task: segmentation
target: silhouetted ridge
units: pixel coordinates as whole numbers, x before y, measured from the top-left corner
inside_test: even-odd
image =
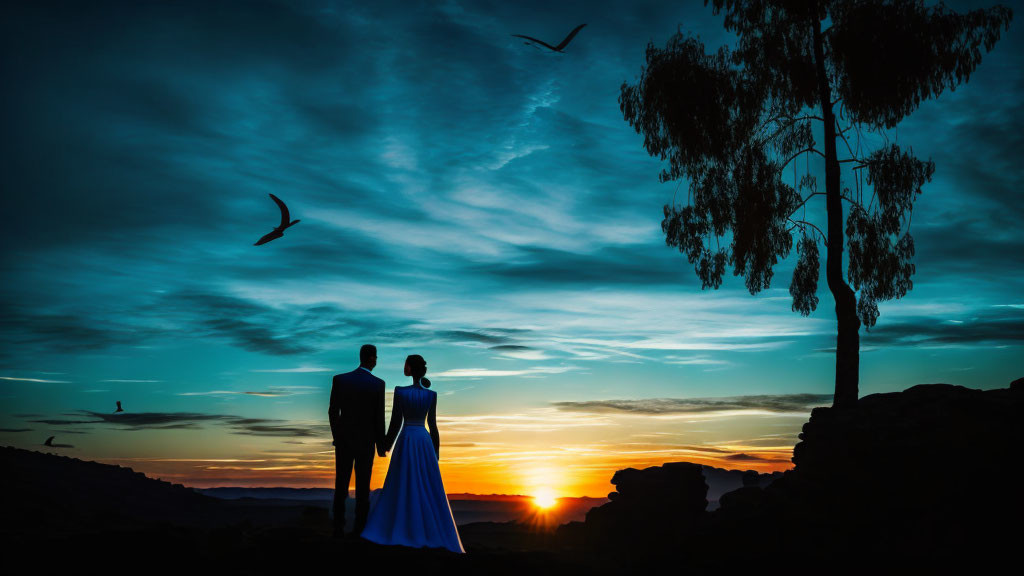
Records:
[[[98,530],[131,527],[138,524],[201,524],[210,518],[216,510],[216,501],[183,486],[149,478],[128,468],[10,447],[0,447],[0,465],[5,472],[0,477],[0,505],[9,521],[22,528],[61,532],[74,529]]]

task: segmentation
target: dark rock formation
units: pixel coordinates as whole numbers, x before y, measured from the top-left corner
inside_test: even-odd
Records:
[[[631,468],[616,472],[611,481],[617,490],[609,494],[610,502],[588,511],[586,521],[588,538],[593,544],[645,548],[657,546],[686,536],[698,526],[706,513],[708,488],[700,465],[682,462],[639,470]]]
[[[879,570],[947,571],[955,567],[979,571],[1012,559],[1021,533],[1016,527],[1024,511],[1024,493],[1011,484],[1020,476],[1019,454],[1024,443],[1024,386],[1019,379],[1009,388],[984,391],[943,384],[915,386],[901,392],[865,396],[851,409],[815,408],[794,450],[794,468],[765,482],[751,473],[743,477],[742,487],[720,496],[720,509],[708,515],[698,504],[706,489],[697,485],[697,465],[671,464],[642,471],[624,469],[612,478],[618,489],[610,503],[589,513],[586,524],[587,539],[602,551],[636,558],[637,543],[657,543],[644,549],[645,562],[652,553],[693,559],[693,567],[716,565],[711,559],[728,557],[731,569],[760,569],[768,558],[787,559],[796,571]],[[668,470],[680,470],[678,479]]]
[[[977,563],[1007,553],[1020,534],[1008,530],[1024,512],[1020,490],[1000,488],[1020,476],[1019,454],[1024,438],[1024,388],[977,390],[944,384],[914,386],[904,391],[863,397],[852,410],[814,409],[794,450],[794,467],[765,489],[747,488],[722,496],[721,506],[709,528],[756,553],[791,548],[797,543],[805,558],[846,558],[872,564],[884,559],[910,566]],[[757,528],[771,525],[771,531]]]

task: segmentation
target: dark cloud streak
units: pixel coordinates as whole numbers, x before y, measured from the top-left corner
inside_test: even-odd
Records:
[[[626,413],[652,415],[695,413],[693,414],[746,410],[756,410],[782,413],[797,412],[808,412],[812,407],[829,405],[833,399],[831,394],[806,394],[755,395],[714,398],[660,398],[633,400],[607,400],[552,403],[558,410],[591,413]]]

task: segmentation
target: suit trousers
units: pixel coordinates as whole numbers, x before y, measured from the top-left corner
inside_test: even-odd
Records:
[[[333,506],[334,524],[335,530],[343,531],[345,520],[345,505],[348,494],[348,489],[354,465],[355,473],[355,496],[356,500],[355,513],[354,534],[360,534],[365,526],[369,510],[369,486],[374,456],[374,445],[356,449],[344,445],[336,447],[336,480]]]

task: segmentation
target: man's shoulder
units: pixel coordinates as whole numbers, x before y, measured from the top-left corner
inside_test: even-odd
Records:
[[[338,382],[342,382],[350,380],[359,375],[355,374],[358,370],[342,373],[337,374],[333,376],[333,382],[337,383]]]
[[[350,372],[334,375],[334,382],[344,382],[348,381],[359,382],[369,382],[377,385],[384,386],[385,381],[368,371],[361,368],[358,368]]]

